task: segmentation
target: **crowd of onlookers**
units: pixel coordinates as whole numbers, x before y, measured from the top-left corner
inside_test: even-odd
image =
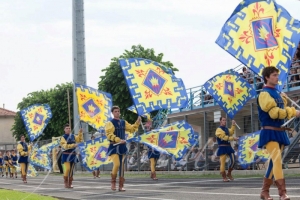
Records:
[[[288,85],[289,88],[294,87],[300,86],[300,42],[297,49],[297,50],[292,60],[292,64],[290,69],[289,76],[287,81]],[[251,70],[247,67],[244,66],[241,70],[241,72],[239,73],[241,77],[247,80],[249,84],[251,84],[255,89],[257,93],[258,94],[259,94],[264,85],[264,81]],[[203,90],[200,94],[200,100],[199,102],[201,106],[202,99],[203,97],[203,103],[204,105],[213,103],[213,97],[207,91]],[[285,84],[284,89],[288,86]]]
[[[288,80],[287,80],[289,88],[290,87],[295,87],[300,86],[300,42],[295,53],[295,54],[292,60],[292,64],[290,70]],[[263,80],[252,72],[249,68],[245,67],[243,67],[241,73],[239,74],[251,84],[255,84],[254,85],[255,88],[258,94],[261,89],[262,89],[263,85]],[[286,87],[286,86],[287,85],[283,86]]]
[[[293,61],[290,72],[290,76],[288,81],[290,85],[289,86],[289,87],[293,87],[300,86],[300,43],[299,43],[295,56],[293,57]]]

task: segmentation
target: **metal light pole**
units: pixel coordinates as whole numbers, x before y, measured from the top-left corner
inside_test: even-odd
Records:
[[[84,5],[83,0],[73,0],[73,6],[72,12],[73,20],[73,83],[77,83],[81,84],[86,85],[86,69],[85,46],[85,42],[84,19]],[[77,100],[75,92],[75,87],[73,87],[73,105],[74,123],[73,121],[74,129],[74,133],[77,134],[79,130],[80,124],[80,120],[78,114],[78,107]],[[85,141],[89,139],[88,134],[88,127],[86,123],[81,123],[84,134],[84,139]]]

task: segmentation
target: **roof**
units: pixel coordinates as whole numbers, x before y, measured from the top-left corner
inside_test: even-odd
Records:
[[[12,111],[2,108],[0,108],[0,116],[15,116],[16,114],[16,112]]]

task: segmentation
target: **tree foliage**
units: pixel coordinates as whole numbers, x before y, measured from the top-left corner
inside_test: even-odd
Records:
[[[132,46],[130,50],[126,50],[123,54],[118,57],[112,58],[110,65],[106,68],[101,71],[106,73],[102,76],[100,76],[100,81],[98,82],[98,86],[99,90],[105,91],[112,94],[113,104],[119,106],[121,110],[122,118],[126,120],[131,123],[135,122],[137,115],[126,109],[133,104],[133,102],[127,85],[122,71],[119,63],[119,59],[130,58],[140,58],[149,59],[160,63],[169,68],[173,70],[173,72],[178,71],[178,69],[173,67],[173,64],[169,61],[163,61],[163,52],[156,55],[154,49],[146,49],[140,45],[136,46]]]
[[[50,106],[52,113],[52,117],[46,128],[44,130],[44,134],[40,136],[40,140],[50,139],[57,136],[61,136],[63,132],[63,125],[69,122],[68,116],[68,103],[67,90],[69,90],[70,98],[70,108],[71,119],[73,123],[73,83],[65,83],[67,84],[56,85],[56,87],[46,91],[44,90],[34,92],[30,93],[24,98],[22,100],[18,105],[18,109],[21,110],[31,105],[39,103],[42,104],[46,103]],[[19,141],[20,136],[24,134],[28,139],[28,135],[27,133],[19,110],[16,115],[14,124],[12,128],[13,136]]]

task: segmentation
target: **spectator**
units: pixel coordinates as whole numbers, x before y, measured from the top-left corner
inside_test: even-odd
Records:
[[[137,155],[135,152],[131,157],[128,162],[128,168],[130,171],[133,170],[137,170]]]
[[[290,84],[290,87],[294,87],[299,86],[299,82],[300,78],[299,80],[299,74],[298,76],[295,68],[292,68],[291,70],[291,74],[289,80],[290,78],[289,82],[293,84]]]
[[[142,165],[143,164],[148,163],[149,162],[148,155],[146,149],[145,151],[144,149],[143,154],[140,161]]]
[[[173,156],[172,158],[172,162],[174,166],[174,170],[177,170],[178,166],[180,169],[178,170],[182,171],[184,169],[186,162],[187,161],[183,158],[178,161],[177,162]]]
[[[243,67],[242,70],[243,71],[243,75],[246,79],[250,78],[251,74],[250,70],[246,67]]]
[[[258,95],[263,87],[263,84],[260,78],[259,77],[255,77],[256,85],[256,89]]]

